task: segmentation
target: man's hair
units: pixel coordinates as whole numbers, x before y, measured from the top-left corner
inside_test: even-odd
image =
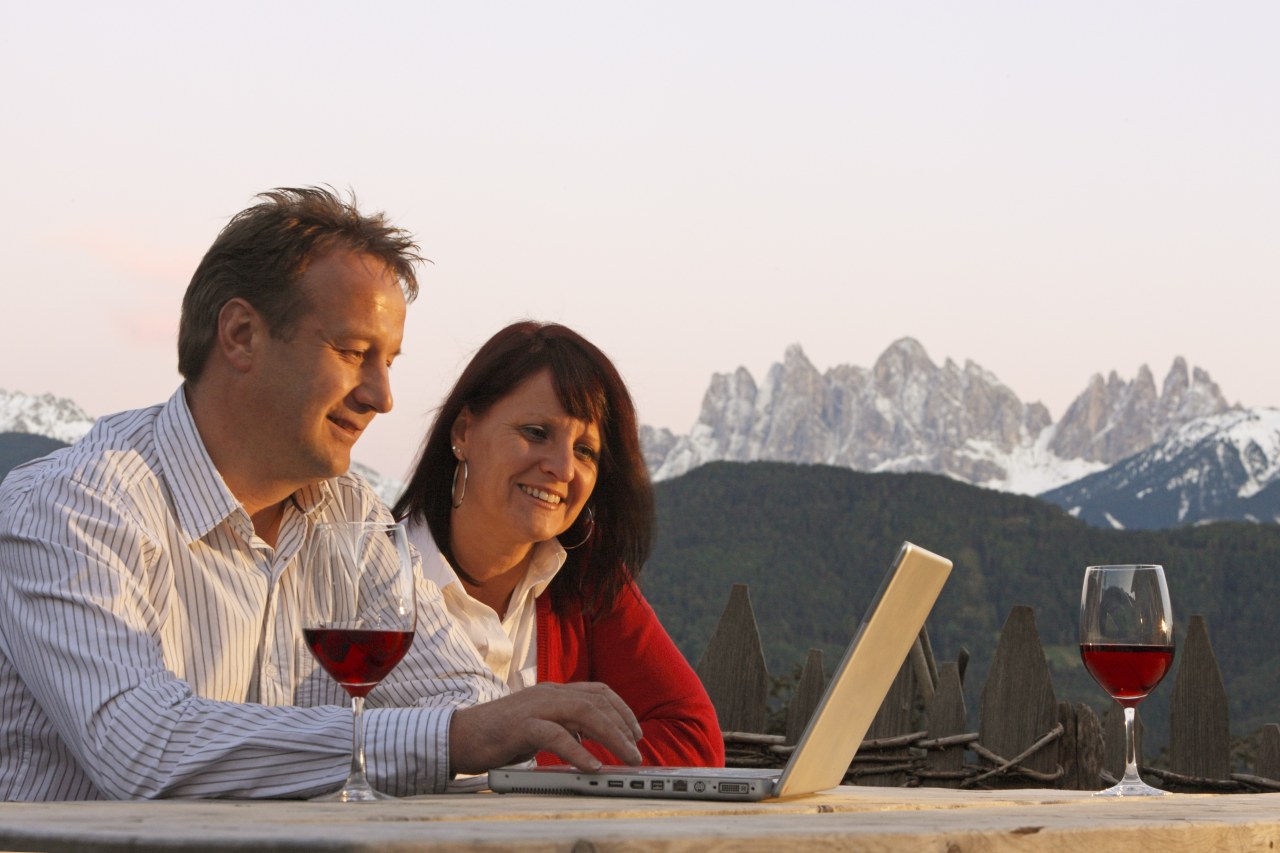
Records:
[[[271,336],[287,341],[309,306],[297,283],[312,262],[333,249],[370,255],[383,263],[397,278],[408,302],[418,295],[415,265],[423,260],[411,233],[390,224],[383,213],[361,215],[353,192],[346,202],[330,188],[310,187],[305,188],[277,188],[256,196],[263,200],[235,215],[219,234],[194,273],[183,299],[178,339],[178,371],[189,382],[196,382],[202,373],[217,336],[218,317],[224,305],[233,298],[242,298],[265,318]]]

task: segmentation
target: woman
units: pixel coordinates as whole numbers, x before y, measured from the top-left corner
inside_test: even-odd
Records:
[[[632,708],[645,732],[639,746],[646,764],[723,765],[723,742],[715,712],[700,681],[669,638],[634,582],[648,555],[654,526],[653,494],[640,449],[633,401],[616,369],[599,349],[565,326],[524,321],[501,330],[477,352],[442,405],[426,439],[417,467],[393,513],[408,522],[411,538],[423,556],[424,574],[442,587],[447,605],[492,670],[514,690],[539,682],[599,681],[608,685]],[[587,746],[604,763],[621,763],[604,748],[588,741]],[[557,757],[542,752],[539,763],[558,763]]]

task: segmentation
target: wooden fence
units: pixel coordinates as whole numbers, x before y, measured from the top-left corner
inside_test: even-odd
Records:
[[[936,662],[926,630],[917,639],[844,779],[849,784],[994,788],[1035,787],[1092,790],[1114,783],[1124,771],[1123,709],[1114,702],[1102,721],[1088,705],[1057,701],[1031,608],[1016,606],[1004,624],[981,695],[976,730],[970,729],[962,686],[967,656],[955,662]],[[810,650],[791,696],[783,735],[765,735],[770,679],[747,586],[736,585],[697,669],[719,713],[729,766],[783,766],[826,687],[821,651]],[[1191,616],[1173,680],[1167,768],[1142,764],[1145,779],[1173,791],[1280,791],[1280,724],[1263,728],[1253,774],[1232,773],[1226,692],[1202,616]]]

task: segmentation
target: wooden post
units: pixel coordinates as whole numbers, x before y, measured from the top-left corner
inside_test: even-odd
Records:
[[[908,653],[907,660],[913,669],[914,680],[923,702],[926,706],[932,701],[937,679],[937,663],[931,660],[931,648],[922,627],[921,635],[917,637]]]
[[[981,698],[979,741],[985,748],[1006,759],[1012,759],[1054,729],[1058,722],[1058,710],[1047,663],[1035,624],[1031,608],[1019,605],[1012,608],[1001,633]],[[1052,774],[1058,767],[1058,749],[1056,743],[1042,748],[1021,763],[1024,768]],[[992,780],[1007,787],[1022,784],[1015,779],[1006,781]]]
[[[716,710],[722,731],[764,733],[768,690],[768,675],[759,633],[746,584],[734,584],[729,600],[696,670]]]
[[[1280,725],[1270,724],[1263,727],[1260,737],[1259,750],[1255,768],[1255,774],[1261,777],[1280,781]]]
[[[926,626],[922,626],[918,638],[926,664],[930,674],[930,682],[935,688],[940,677],[938,667],[931,642]]]
[[[1218,780],[1226,780],[1231,772],[1228,706],[1226,692],[1210,642],[1205,621],[1202,615],[1193,615],[1189,620],[1186,640],[1182,645],[1178,668],[1171,699],[1169,769],[1180,774]]]
[[[1082,703],[1073,706],[1069,703],[1063,702],[1059,705],[1060,721],[1065,728],[1059,751],[1060,760],[1064,768],[1064,775],[1058,787],[1073,790],[1097,790],[1103,787],[1100,775],[1103,758],[1103,744],[1102,725],[1092,708]]]
[[[932,700],[927,706],[928,733],[930,740],[967,733],[967,717],[958,662],[945,662],[937,666],[938,682]],[[936,750],[929,750],[926,761],[926,768],[933,771],[956,772],[963,770],[966,750],[963,744]],[[962,779],[934,779],[926,778],[920,783],[924,786],[958,788]]]
[[[823,670],[821,649],[809,649],[799,680],[795,687],[788,708],[785,737],[785,744],[793,745],[797,743],[822,697],[826,687],[826,678]]]

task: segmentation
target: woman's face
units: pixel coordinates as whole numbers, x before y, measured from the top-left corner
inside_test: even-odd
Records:
[[[598,425],[569,417],[557,398],[550,371],[544,369],[525,380],[480,417],[465,409],[455,422],[451,434],[459,455],[467,462],[468,479],[462,505],[454,510],[456,522],[466,519],[466,529],[479,529],[510,546],[545,541],[568,530],[592,494],[598,474],[601,440]]]

